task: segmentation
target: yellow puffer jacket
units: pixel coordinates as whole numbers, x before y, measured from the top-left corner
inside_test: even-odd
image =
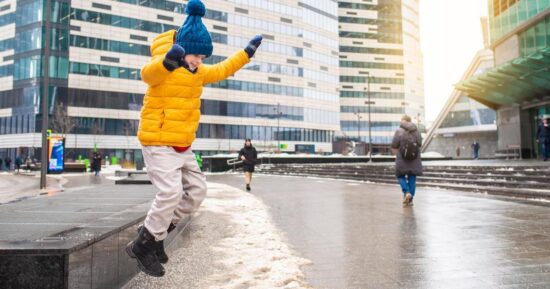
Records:
[[[176,31],[172,30],[156,36],[151,47],[152,60],[141,69],[141,77],[149,86],[145,96],[138,133],[138,137],[142,145],[151,146],[175,146],[184,147],[191,146],[195,138],[195,133],[199,124],[202,87],[207,84],[224,80],[240,69],[249,62],[249,58],[245,51],[241,50],[222,62],[214,65],[200,65],[195,73],[191,73],[186,69],[181,67],[171,72],[166,69],[162,63],[166,54],[173,45]]]

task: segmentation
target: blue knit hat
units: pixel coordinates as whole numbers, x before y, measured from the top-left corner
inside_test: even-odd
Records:
[[[176,39],[176,43],[182,46],[185,50],[185,54],[197,54],[204,55],[207,57],[211,56],[213,51],[212,39],[207,29],[200,19],[206,14],[206,9],[203,3],[199,0],[190,0],[186,6],[185,12],[189,15],[182,26],[180,28],[177,33]]]

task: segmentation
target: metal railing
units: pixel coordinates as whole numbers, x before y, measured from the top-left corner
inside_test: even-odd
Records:
[[[238,158],[233,158],[235,159],[231,159],[227,160],[227,164],[228,166],[232,166],[233,167],[233,171],[237,170],[236,169],[236,166],[243,163],[243,161]]]

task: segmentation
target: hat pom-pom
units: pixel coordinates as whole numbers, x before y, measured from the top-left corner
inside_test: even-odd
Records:
[[[193,16],[199,16],[203,17],[205,15],[206,11],[205,5],[199,0],[192,0],[187,3],[185,11],[188,15]]]

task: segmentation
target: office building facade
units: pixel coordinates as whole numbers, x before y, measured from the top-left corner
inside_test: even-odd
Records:
[[[0,156],[30,153],[41,145],[40,136],[42,113],[40,100],[48,86],[50,126],[53,132],[66,135],[68,157],[88,154],[95,147],[105,154],[132,161],[141,159],[140,145],[135,136],[146,86],[140,79],[140,67],[149,60],[151,40],[158,34],[171,29],[178,29],[186,18],[184,1],[100,0],[51,0],[49,12],[45,0],[0,0],[0,112]],[[193,149],[208,154],[235,151],[241,147],[245,138],[251,138],[260,151],[275,151],[279,145],[286,153],[300,150],[319,153],[331,151],[334,133],[339,129],[339,77],[337,3],[329,0],[319,1],[306,0],[294,1],[210,0],[205,2],[208,11],[203,20],[211,33],[214,44],[214,55],[205,61],[210,64],[221,61],[239,49],[243,49],[254,35],[263,34],[264,40],[259,52],[246,67],[227,80],[205,87],[202,99],[202,118]],[[46,74],[45,58],[49,63]]]
[[[336,135],[338,140],[351,140],[369,143],[369,103],[370,105],[370,130],[374,153],[387,151],[395,130],[399,127],[400,119],[404,114],[410,115],[420,127],[424,127],[424,114],[423,60],[420,45],[419,14],[419,2],[415,0],[380,0],[368,2],[339,1],[340,72],[341,131]]]

